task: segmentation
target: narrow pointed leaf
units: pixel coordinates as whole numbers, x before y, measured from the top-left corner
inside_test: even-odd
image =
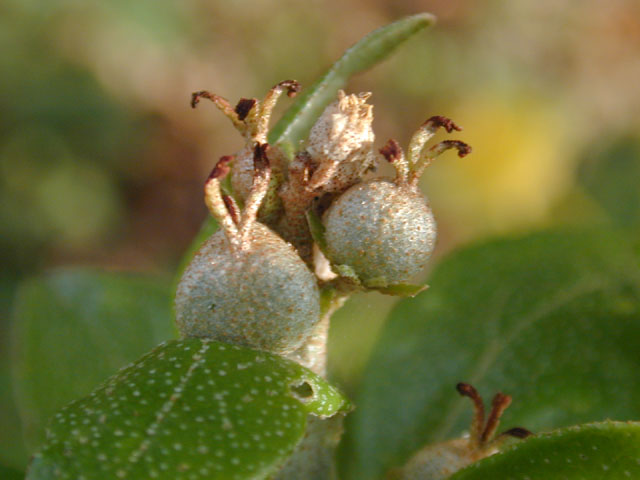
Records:
[[[308,414],[328,417],[349,407],[344,397],[323,379],[297,364],[276,355],[202,339],[192,338],[163,344],[113,377],[87,397],[71,404],[54,417],[48,429],[48,440],[42,452],[36,455],[27,475],[29,480],[96,478],[139,479],[143,478],[208,480],[223,479],[261,479],[275,471],[291,453],[304,434]]]
[[[556,480],[616,480],[640,478],[640,423],[607,422],[588,424],[563,429],[535,436],[515,444],[503,452],[475,463],[452,476],[450,480],[477,480],[507,478],[517,480],[533,479]]]
[[[338,90],[344,87],[351,76],[368,69],[385,59],[399,46],[410,37],[421,31],[435,22],[435,17],[430,14],[424,13],[402,19],[373,31],[350,48],[343,55],[315,84],[301,92],[294,103],[287,111],[278,123],[274,126],[269,135],[269,142],[273,144],[285,141],[296,145],[305,138],[313,124],[328,104],[336,98]]]

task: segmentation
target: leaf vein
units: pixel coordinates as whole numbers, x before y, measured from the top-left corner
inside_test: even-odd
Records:
[[[577,298],[594,292],[605,287],[606,280],[591,277],[577,284],[573,288],[559,293],[556,297],[535,309],[527,315],[523,316],[519,322],[499,341],[495,339],[489,343],[477,362],[476,366],[468,377],[473,385],[480,383],[505,347],[512,341],[542,318],[554,311],[564,306]],[[434,438],[440,439],[447,438],[452,434],[452,429],[464,411],[464,399],[458,399],[452,403],[448,413],[443,416],[439,426],[434,429]],[[506,305],[506,301],[502,301],[492,321],[495,325],[502,318],[504,305]]]
[[[209,341],[203,340],[203,345],[193,357],[194,361],[190,366],[174,388],[172,394],[169,398],[162,406],[157,413],[155,419],[145,431],[148,435],[141,443],[138,448],[131,453],[129,457],[129,469],[125,472],[128,474],[133,466],[150,446],[154,436],[160,426],[175,405],[182,396],[186,385],[193,375],[196,369],[204,363],[205,359],[204,355],[210,346]]]

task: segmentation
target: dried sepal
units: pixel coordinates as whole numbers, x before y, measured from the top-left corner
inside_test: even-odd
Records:
[[[224,195],[219,181],[230,172],[230,163],[234,160],[234,156],[224,156],[217,163],[205,183],[205,202],[210,212],[220,223],[230,243],[234,248],[247,249],[250,245],[250,235],[253,224],[257,222],[257,213],[267,193],[271,176],[271,171],[267,154],[270,145],[266,144],[256,144],[253,157],[253,183],[243,208],[241,212],[232,196]]]
[[[460,394],[472,399],[474,410],[469,436],[459,438],[427,446],[415,454],[404,467],[392,470],[387,477],[390,480],[443,480],[474,462],[498,452],[503,443],[509,438],[525,438],[532,434],[528,430],[518,427],[510,429],[499,435],[495,436],[501,415],[511,402],[511,397],[498,392],[493,398],[492,407],[485,424],[485,413],[482,398],[474,387],[466,383],[459,383],[456,388]]]
[[[246,131],[246,126],[240,118],[235,110],[225,98],[205,90],[192,93],[191,104],[192,108],[196,108],[202,97],[212,101],[217,108],[228,118],[231,120],[236,129],[244,135]]]
[[[257,144],[265,144],[267,140],[269,124],[273,110],[280,96],[286,91],[289,97],[294,96],[300,89],[299,83],[293,80],[285,80],[271,88],[262,101],[255,99],[250,99],[251,105],[243,119],[246,126],[246,145],[240,153],[232,171],[232,186],[241,198],[246,199],[253,184],[254,162],[254,150]],[[280,165],[274,164],[272,169],[274,179],[279,178]],[[276,190],[278,184],[273,185],[273,198],[277,200]],[[249,107],[247,103],[245,108]]]
[[[396,183],[400,184],[407,183],[409,172],[409,166],[402,149],[398,142],[394,139],[389,139],[387,143],[379,151],[389,163],[393,166],[396,171]]]
[[[437,115],[439,116],[433,116],[426,120],[411,138],[408,149],[409,160],[414,163],[418,160],[425,145],[437,132],[439,128],[444,128],[449,133],[455,130],[460,131],[463,129],[457,125],[450,119],[446,117]]]
[[[409,185],[416,186],[419,179],[426,168],[431,164],[432,160],[436,158],[447,150],[453,149],[457,150],[458,156],[461,158],[471,153],[472,149],[469,145],[464,142],[457,140],[445,140],[427,149],[423,149],[421,154],[412,167],[409,177]]]
[[[258,139],[259,136],[264,138],[258,140],[266,143],[269,123],[273,110],[282,93],[286,92],[289,98],[295,97],[300,90],[300,84],[294,80],[285,80],[272,87],[261,102],[259,103],[258,110],[256,117],[255,130],[254,138]]]
[[[314,199],[316,195],[313,190],[309,188],[309,182],[313,171],[311,156],[304,151],[297,154],[288,166],[288,179],[280,188],[278,192],[284,209],[284,215],[277,226],[277,231],[297,248],[301,256],[307,263],[311,262],[312,253],[311,236],[307,221],[307,214],[310,210]]]
[[[236,202],[233,197],[229,195],[223,194],[222,198],[233,221],[236,225],[240,225],[240,210]]]
[[[460,394],[471,399],[474,407],[474,412],[468,440],[469,444],[469,448],[479,459],[496,452],[502,442],[509,437],[520,438],[524,438],[532,434],[531,432],[521,427],[512,428],[497,436],[496,432],[499,426],[501,417],[512,401],[512,397],[503,393],[499,392],[494,395],[489,413],[485,423],[485,417],[483,400],[474,387],[466,383],[458,383],[456,388]]]
[[[232,122],[245,139],[245,146],[236,154],[231,177],[231,184],[236,195],[243,200],[247,198],[252,188],[254,171],[253,158],[256,145],[267,143],[267,138],[270,118],[277,101],[285,91],[290,98],[300,90],[300,84],[294,80],[285,80],[271,88],[262,101],[254,98],[241,98],[234,108],[225,98],[205,90],[193,93],[191,104],[194,109],[202,97],[212,101]],[[272,162],[272,183],[269,188],[270,192],[264,208],[266,216],[279,208],[279,200],[276,191],[282,178],[280,172],[282,167],[276,162]],[[280,155],[274,155],[278,160]]]
[[[229,172],[229,163],[233,160],[233,156],[222,156],[212,170],[205,183],[204,190],[204,198],[206,206],[212,215],[221,225],[231,245],[235,248],[240,247],[240,240],[238,226],[238,215],[234,209],[231,214],[228,207],[229,200],[225,201],[220,185],[220,180],[226,176]]]
[[[456,140],[446,140],[431,147],[426,146],[427,142],[437,133],[438,129],[442,128],[448,133],[463,130],[449,118],[442,116],[432,116],[426,121],[422,125],[411,138],[408,148],[408,159],[409,169],[408,182],[411,186],[415,187],[425,168],[430,165],[431,161],[445,151],[454,148],[458,150],[458,154],[461,158],[471,152],[471,147],[463,142]]]
[[[461,382],[457,384],[456,388],[460,395],[466,396],[472,400],[474,408],[470,431],[470,441],[476,448],[480,446],[480,440],[483,434],[485,419],[484,405],[481,397],[475,388],[469,384]]]
[[[253,223],[257,221],[257,214],[264,198],[267,193],[271,176],[271,171],[267,154],[270,145],[266,144],[256,144],[254,151],[254,156],[253,160],[254,166],[253,183],[249,194],[246,200],[242,216],[240,227],[240,234],[242,243],[247,240]]]
[[[257,104],[257,100],[252,98],[250,99],[245,98],[241,98],[236,105],[234,110],[237,115],[239,120],[245,122],[251,111],[255,106]]]
[[[511,403],[512,399],[511,396],[497,392],[493,398],[492,403],[492,407],[480,439],[482,443],[486,444],[493,440],[500,421],[501,416]]]

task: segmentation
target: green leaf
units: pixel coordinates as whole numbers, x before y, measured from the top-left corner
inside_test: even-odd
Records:
[[[626,419],[640,418],[640,348],[640,271],[638,257],[630,251],[624,239],[612,234],[580,231],[573,233],[541,233],[516,239],[504,239],[466,248],[441,261],[430,277],[430,289],[411,299],[401,300],[389,317],[363,377],[355,414],[350,417],[345,455],[347,479],[375,479],[391,467],[403,465],[408,457],[424,445],[457,437],[469,427],[471,410],[468,399],[458,397],[454,387],[460,380],[474,385],[486,398],[498,391],[513,395],[513,403],[502,418],[504,427],[520,426],[536,431],[609,418]]]
[[[347,50],[339,60],[312,86],[303,90],[296,100],[270,132],[269,137],[269,143],[289,142],[296,145],[306,137],[311,127],[327,105],[336,98],[338,90],[344,87],[351,76],[368,69],[385,59],[400,45],[409,38],[435,22],[435,17],[427,13],[423,13],[402,19],[373,31]]]
[[[638,180],[640,176],[640,138],[623,137],[599,150],[592,153],[581,166],[578,173],[578,179],[585,189],[599,204],[604,210],[609,218],[615,225],[625,228],[640,228],[640,188],[638,188]]]
[[[607,421],[567,428],[531,437],[514,445],[503,452],[475,463],[452,476],[451,480],[476,480],[507,478],[511,479],[578,480],[627,479],[640,478],[640,423],[628,423]]]
[[[22,284],[17,292],[13,323],[13,379],[17,403],[28,444],[34,449],[44,437],[44,428],[47,420],[54,412],[74,399],[87,394],[100,382],[162,341],[175,337],[171,311],[171,297],[168,285],[139,275],[104,273],[82,269],[56,270],[47,275],[29,280]]]
[[[8,362],[5,362],[4,355],[0,354],[0,424],[3,428],[0,428],[0,465],[4,465],[7,467],[22,468],[27,464],[29,456],[23,440],[22,430],[20,420],[13,397],[13,391]],[[0,479],[6,478],[0,473]],[[6,345],[0,345],[4,349]]]
[[[294,362],[275,355],[207,340],[191,338],[163,344],[113,377],[89,396],[71,404],[55,416],[48,430],[48,441],[42,452],[35,457],[27,478],[32,480],[93,478],[224,479],[260,479],[275,471],[291,453],[304,434],[308,413],[327,418],[350,407],[345,398],[323,379]]]
[[[24,477],[24,472],[21,472],[12,468],[0,465],[0,478],[3,480],[23,480],[25,476]]]
[[[22,439],[22,428],[14,399],[11,376],[10,339],[10,317],[11,305],[19,281],[16,274],[7,269],[0,274],[0,426],[0,464],[6,467],[23,468],[27,463],[29,455]],[[1,473],[0,478],[5,478]]]

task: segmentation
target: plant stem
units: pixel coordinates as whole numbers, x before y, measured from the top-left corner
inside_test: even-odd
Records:
[[[343,428],[343,415],[336,415],[330,418],[320,418],[314,415],[309,415],[307,419],[307,429],[305,435],[291,456],[272,480],[296,480],[302,478],[309,480],[334,480],[336,476],[336,470],[334,458],[334,451],[342,434]],[[330,321],[331,315],[344,304],[349,295],[335,296],[323,312],[322,317],[312,334],[304,345],[286,357],[311,370],[316,374],[326,377],[327,357],[327,345]]]
[[[322,317],[305,344],[285,357],[292,360],[309,369],[322,377],[326,377],[327,359],[327,347],[330,319],[334,312],[342,306],[349,296],[339,296],[332,300],[331,304],[323,313]]]

